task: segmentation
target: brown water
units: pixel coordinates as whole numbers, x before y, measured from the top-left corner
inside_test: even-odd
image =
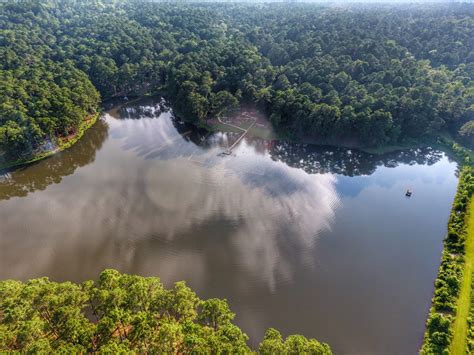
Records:
[[[299,333],[328,342],[337,354],[416,354],[421,342],[442,248],[447,219],[456,187],[455,165],[442,153],[429,149],[408,151],[377,157],[350,150],[244,140],[230,157],[217,156],[233,137],[223,133],[208,134],[175,120],[164,103],[149,99],[111,110],[71,149],[33,165],[13,171],[0,177],[0,278],[25,279],[42,276],[57,280],[82,280],[96,278],[101,269],[113,267],[123,272],[159,276],[167,284],[184,279],[203,298],[226,297],[237,316],[236,321],[250,337],[253,345],[261,339],[266,328],[272,326],[281,330],[284,335]],[[404,196],[407,188],[414,190],[411,199]]]

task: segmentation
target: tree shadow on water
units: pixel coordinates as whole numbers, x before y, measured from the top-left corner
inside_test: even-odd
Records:
[[[64,151],[47,158],[28,165],[15,168],[4,172],[0,179],[0,200],[7,200],[14,197],[22,197],[31,192],[46,189],[49,185],[60,183],[64,177],[73,174],[77,168],[85,166],[91,163],[95,160],[96,152],[100,150],[108,135],[108,127],[106,122],[102,120],[98,120],[84,135],[77,143],[70,148]]]

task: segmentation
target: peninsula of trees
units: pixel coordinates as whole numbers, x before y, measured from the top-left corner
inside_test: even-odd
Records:
[[[149,92],[163,92],[185,120],[202,121],[242,102],[253,102],[264,110],[281,135],[291,138],[356,146],[382,146],[422,140],[445,131],[465,142],[473,138],[474,4],[388,5],[327,6],[311,4],[200,4],[164,4],[142,1],[69,1],[53,0],[16,2],[8,0],[0,4],[0,160],[18,160],[58,146],[58,140],[75,134],[89,118],[96,114],[100,100],[119,95],[139,95]]]

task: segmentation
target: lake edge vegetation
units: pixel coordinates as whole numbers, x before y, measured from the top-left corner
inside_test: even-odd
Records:
[[[471,280],[470,301],[470,305],[469,314],[467,320],[467,337],[466,342],[468,353],[474,353],[474,271],[471,275]],[[471,201],[471,234],[474,234],[474,201]],[[474,265],[474,261],[471,259],[471,265]]]
[[[464,144],[472,144],[474,137],[474,37],[474,4],[450,4],[393,6],[389,5],[326,6],[311,4],[238,5],[234,4],[161,4],[150,1],[127,0],[120,3],[105,0],[69,2],[64,0],[20,1],[7,0],[0,3],[0,163],[5,166],[35,160],[72,145],[88,127],[88,117],[97,117],[101,98],[165,91],[173,104],[186,120],[199,124],[244,102],[251,102],[264,111],[280,135],[288,139],[315,140],[354,146],[378,148],[432,139],[446,132]],[[422,352],[427,353],[448,351],[452,337],[452,327],[464,261],[464,243],[467,236],[464,221],[468,202],[472,195],[472,165],[466,164],[461,170],[459,186],[450,217],[445,245]],[[266,340],[280,344],[279,334],[270,331]],[[463,149],[448,139],[445,143],[457,154]]]
[[[469,207],[473,205],[474,183],[474,167],[470,158],[469,152],[454,143],[452,150],[456,153],[460,163],[460,171],[458,187],[448,222],[448,232],[444,242],[444,246],[438,275],[435,281],[434,295],[427,322],[423,345],[420,352],[424,354],[439,354],[450,353],[452,345],[454,326],[457,316],[463,317],[463,321],[467,323],[468,330],[465,336],[467,338],[465,351],[473,351],[473,325],[472,320],[464,314],[460,316],[457,312],[460,293],[464,281],[464,270],[467,264],[472,265],[473,260],[465,258],[472,257],[471,253],[466,254],[466,242],[474,243],[474,235],[470,226],[468,218],[474,211]],[[473,313],[474,293],[471,287],[471,290],[464,290],[463,293],[470,293],[470,298],[471,303],[470,312]],[[468,284],[472,285],[472,279]]]
[[[184,119],[197,123],[206,123],[207,119],[248,101],[256,105],[266,113],[280,136],[294,140],[323,142],[335,145],[379,149],[383,147],[400,147],[412,142],[421,142],[445,130],[465,144],[473,139],[473,104],[474,40],[469,35],[474,29],[474,6],[470,4],[436,5],[429,9],[421,5],[392,6],[383,5],[330,7],[314,4],[239,5],[235,4],[166,4],[149,1],[128,0],[118,3],[104,0],[72,2],[53,0],[16,2],[8,0],[0,4],[0,151],[4,152],[4,160],[15,161],[28,160],[40,150],[55,146],[57,137],[72,135],[82,119],[97,110],[100,99],[123,95],[151,93],[163,90]]]
[[[235,315],[230,310],[226,300],[214,298],[202,301],[184,282],[177,282],[172,289],[165,289],[159,278],[122,274],[115,270],[107,269],[101,273],[97,282],[87,281],[80,284],[69,282],[56,283],[44,277],[23,282],[10,280],[0,281],[0,351],[44,353],[84,353],[89,352],[112,353],[162,353],[175,354],[188,353],[245,354],[256,353],[247,346],[248,337],[232,321]],[[290,335],[285,340],[277,330],[269,327],[258,349],[259,354],[292,354],[301,353],[319,355],[330,355],[331,351],[328,345],[300,335]]]
[[[97,112],[90,115],[79,124],[74,133],[69,136],[61,137],[56,137],[56,143],[52,148],[37,152],[29,156],[21,158],[17,160],[0,162],[0,171],[9,169],[20,166],[25,165],[31,164],[46,158],[50,157],[55,154],[63,151],[70,148],[80,140],[88,129],[92,127],[96,123],[99,118],[100,113]]]
[[[473,284],[474,277],[473,273],[474,261],[474,200],[472,197],[469,203],[468,210],[466,214],[466,248],[462,280],[457,303],[456,315],[453,326],[453,337],[449,352],[454,355],[459,354],[472,354],[474,350],[474,339],[472,338],[474,329],[472,322],[472,316],[474,299]]]

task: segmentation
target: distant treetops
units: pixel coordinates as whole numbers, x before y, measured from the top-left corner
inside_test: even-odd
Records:
[[[46,144],[54,144],[59,137],[74,133],[87,116],[96,112],[100,93],[103,98],[160,91],[166,93],[178,113],[188,120],[196,121],[220,114],[244,101],[255,103],[265,111],[279,132],[290,138],[368,146],[378,146],[422,139],[449,130],[454,136],[465,123],[474,118],[474,4],[403,5],[365,5],[334,7],[311,4],[168,4],[152,2],[122,1],[118,2],[94,1],[75,2],[62,0],[28,1],[7,1],[0,3],[0,152],[12,159],[34,154]],[[460,139],[468,139],[467,127],[459,132]]]
[[[89,281],[79,284],[68,282],[60,283],[52,282],[45,278],[35,279],[24,283],[10,280],[0,282],[0,352],[13,351],[44,353],[70,352],[75,353],[95,352],[114,353],[156,353],[179,354],[187,353],[204,354],[249,354],[253,352],[247,344],[248,337],[232,322],[234,316],[225,300],[218,299],[200,300],[193,291],[182,282],[177,282],[172,289],[166,289],[157,277],[144,277],[122,274],[114,270],[104,270],[97,282]],[[272,328],[267,330],[257,352],[263,354],[332,354],[328,345],[299,335],[291,335],[284,340],[278,331]]]

